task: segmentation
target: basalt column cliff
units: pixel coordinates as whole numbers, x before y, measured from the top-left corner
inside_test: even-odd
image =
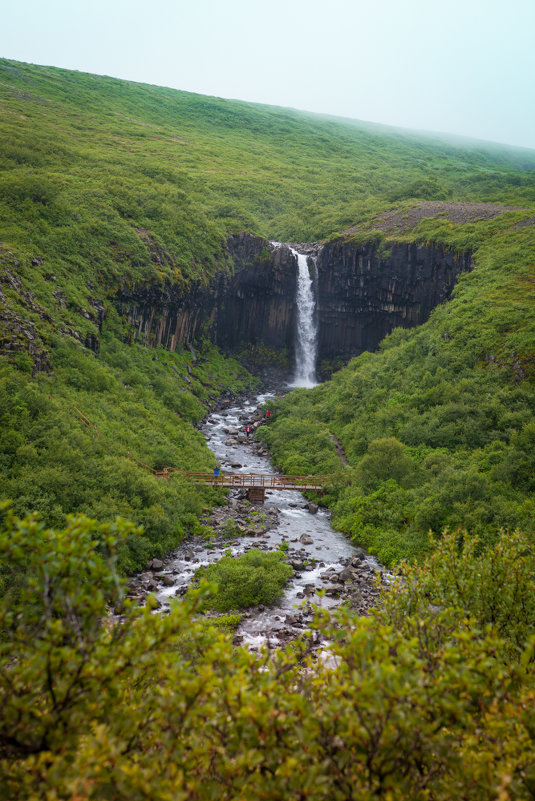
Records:
[[[134,329],[136,339],[140,339],[152,346],[162,346],[173,350],[179,345],[191,343],[205,335],[226,352],[237,353],[251,345],[262,345],[276,351],[293,348],[295,324],[296,261],[288,247],[274,247],[264,239],[247,234],[240,234],[228,238],[228,251],[234,267],[232,273],[220,273],[210,287],[197,283],[184,290],[175,285],[123,287],[114,300],[118,310],[127,317]]]
[[[471,256],[467,253],[456,253],[434,246],[394,243],[385,254],[373,244],[359,246],[339,241],[327,244],[319,251],[318,262],[319,359],[344,361],[366,350],[374,351],[384,336],[397,327],[411,327],[425,322],[433,308],[449,298],[459,273],[471,269]]]
[[[295,354],[297,259],[287,245],[274,246],[266,240],[247,234],[231,236],[228,242],[229,255],[234,267],[232,273],[220,273],[210,287],[195,283],[186,290],[173,285],[125,288],[116,296],[116,305],[121,313],[126,314],[135,331],[135,336],[154,346],[160,345],[172,349],[208,335],[213,342],[228,353],[238,353],[250,346],[263,346],[275,352],[285,350],[292,360]],[[366,350],[374,350],[386,334],[396,327],[412,327],[425,321],[434,307],[449,298],[459,273],[471,269],[471,256],[467,253],[455,253],[435,246],[395,243],[385,252],[373,244],[360,246],[340,240],[308,251],[317,255],[318,361],[341,363]]]

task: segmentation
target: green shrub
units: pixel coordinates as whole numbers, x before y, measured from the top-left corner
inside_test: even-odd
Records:
[[[446,538],[444,547],[422,569],[405,571],[404,579],[391,588],[382,610],[362,619],[342,610],[333,624],[326,613],[316,616],[317,637],[329,643],[329,660],[309,656],[307,635],[287,648],[258,655],[231,644],[237,614],[213,620],[197,615],[205,597],[201,588],[173,606],[169,615],[155,614],[150,598],[144,610],[125,601],[115,567],[116,550],[128,531],[125,523],[102,526],[83,518],[71,519],[64,530],[48,530],[34,519],[19,520],[4,512],[0,520],[0,576],[9,573],[9,589],[0,600],[0,785],[9,801],[46,798],[96,801],[103,799],[273,799],[323,801],[358,799],[433,801],[497,799],[531,801],[535,782],[533,603],[533,555],[527,542],[515,537],[481,559],[469,549],[460,558],[455,537]]]
[[[280,550],[273,552],[263,552],[257,549],[253,549],[238,557],[233,557],[227,554],[215,564],[200,568],[195,575],[197,581],[203,578],[215,583],[216,593],[205,602],[205,608],[220,611],[227,611],[233,609],[241,609],[260,604],[273,605],[280,599],[284,586],[293,573],[292,568],[287,564],[284,554]]]

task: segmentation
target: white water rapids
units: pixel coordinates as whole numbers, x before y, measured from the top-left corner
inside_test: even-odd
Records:
[[[310,388],[316,386],[317,329],[316,316],[316,303],[314,295],[314,281],[310,274],[308,263],[308,257],[292,248],[290,248],[298,263],[297,290],[297,325],[296,348],[296,371],[292,386]]]

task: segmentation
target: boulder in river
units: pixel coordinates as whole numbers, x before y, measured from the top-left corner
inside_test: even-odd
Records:
[[[307,534],[302,534],[299,539],[300,542],[305,545],[310,545],[314,542],[311,536]]]
[[[339,594],[342,588],[336,585],[327,585],[329,586],[325,587],[325,591],[326,595],[331,596],[335,596]]]
[[[355,573],[350,567],[346,567],[338,574],[338,579],[343,582],[353,580],[355,577]]]
[[[315,514],[318,512],[318,508],[319,508],[317,504],[310,502],[308,505],[308,509],[309,513],[314,514]]]

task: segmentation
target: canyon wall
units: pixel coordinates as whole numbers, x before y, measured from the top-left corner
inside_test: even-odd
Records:
[[[233,272],[220,272],[210,286],[195,282],[185,290],[168,282],[163,286],[124,286],[113,298],[118,311],[126,316],[134,331],[134,338],[141,339],[152,346],[160,346],[173,350],[179,345],[190,343],[206,335],[223,350],[230,353],[236,353],[251,345],[267,347],[279,351],[292,348],[295,322],[296,267],[294,257],[286,246],[276,248],[262,238],[246,234],[230,236],[227,244]]]
[[[196,284],[183,291],[177,285],[124,287],[114,299],[118,310],[126,315],[134,330],[134,336],[153,346],[161,345],[172,350],[206,335],[226,353],[239,353],[250,346],[267,348],[274,352],[285,351],[293,361],[296,320],[296,260],[287,246],[275,247],[262,238],[240,233],[228,239],[229,254],[234,270],[219,274],[210,286]],[[365,350],[374,350],[385,335],[397,326],[412,327],[425,321],[434,307],[449,298],[459,273],[471,269],[471,254],[451,252],[437,246],[395,243],[385,253],[372,244],[359,246],[349,242],[337,241],[317,249],[318,281],[318,361],[341,363]]]
[[[374,351],[383,337],[396,327],[411,327],[425,322],[433,308],[449,298],[459,273],[470,270],[472,263],[470,253],[456,253],[439,247],[395,242],[386,252],[382,252],[374,245],[359,246],[338,241],[324,245],[318,256],[318,313],[319,323],[318,360],[346,360],[366,350]]]

